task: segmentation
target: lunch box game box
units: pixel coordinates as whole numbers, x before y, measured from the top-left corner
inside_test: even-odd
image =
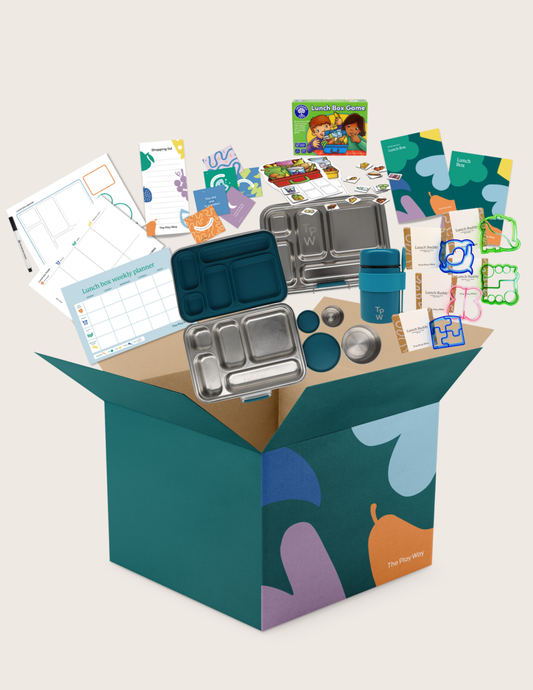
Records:
[[[185,321],[192,322],[184,331],[184,342],[195,392],[199,400],[206,403],[241,397],[244,403],[270,396],[272,390],[300,382],[306,377],[307,369],[294,313],[288,305],[280,304],[287,295],[287,287],[275,237],[269,232],[262,230],[207,242],[179,249],[172,255],[172,267],[180,314]]]
[[[273,235],[276,241],[286,282],[288,293],[299,293],[325,289],[359,286],[360,253],[362,249],[390,247],[388,228],[384,207],[375,203],[376,194],[337,197],[309,203],[305,206],[292,206],[288,203],[271,205],[264,209],[260,217],[260,226]]]

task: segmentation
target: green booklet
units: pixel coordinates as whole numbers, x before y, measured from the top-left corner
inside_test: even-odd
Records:
[[[402,224],[456,210],[454,198],[439,129],[425,131],[384,140],[381,143],[398,220]],[[477,205],[473,203],[466,208]]]
[[[505,214],[506,205],[512,166],[512,160],[453,151],[451,155],[449,173],[454,196],[458,210],[474,208],[483,208],[485,217],[489,217],[499,214]],[[502,231],[503,220],[491,220],[489,227],[491,226],[496,229],[496,239]],[[491,244],[499,244],[499,241],[495,241]]]

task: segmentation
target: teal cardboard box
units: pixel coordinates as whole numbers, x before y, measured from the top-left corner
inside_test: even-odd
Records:
[[[465,325],[465,346],[401,354],[393,324],[375,325],[382,341],[381,355],[369,365],[355,365],[343,356],[337,368],[323,374],[310,371],[303,383],[274,391],[269,399],[248,403],[237,400],[201,405],[194,396],[181,332],[103,362],[101,371],[49,357],[44,358],[105,402],[110,560],[262,631],[430,565],[432,561],[439,401],[474,358],[491,331]],[[345,311],[344,325],[360,323],[359,304],[334,300]],[[340,341],[345,329],[321,326]],[[315,308],[318,313],[333,302],[327,297]]]
[[[309,100],[305,99],[292,101],[292,117],[293,153],[299,155],[348,155],[365,156],[367,151],[368,111],[368,102],[362,99],[344,100]]]

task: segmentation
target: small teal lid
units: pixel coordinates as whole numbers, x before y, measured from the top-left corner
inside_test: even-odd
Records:
[[[312,333],[319,328],[320,321],[319,316],[313,311],[309,310],[305,310],[298,315],[297,322],[298,328],[305,333]]]
[[[392,248],[375,248],[371,249],[362,249],[360,253],[360,263],[361,267],[377,268],[382,267],[396,267],[400,266],[400,254],[399,250]]]

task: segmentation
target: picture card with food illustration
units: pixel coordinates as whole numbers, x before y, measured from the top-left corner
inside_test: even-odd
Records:
[[[321,156],[320,158],[310,159],[297,158],[265,164],[261,169],[262,174],[270,186],[281,192],[286,200],[293,205],[326,197],[344,195],[348,193],[341,179],[339,171],[327,157]]]
[[[425,131],[384,140],[381,143],[397,216],[398,223],[406,223],[456,210],[455,191],[451,184],[439,129]]]
[[[346,100],[340,100],[331,101],[323,100],[295,100],[292,104],[292,122],[294,153],[306,155],[350,155],[365,156],[367,149],[368,110],[368,102],[362,99]]]
[[[166,235],[186,233],[188,229],[185,220],[189,213],[188,193],[184,146],[182,139],[140,143],[140,156],[147,235]]]

